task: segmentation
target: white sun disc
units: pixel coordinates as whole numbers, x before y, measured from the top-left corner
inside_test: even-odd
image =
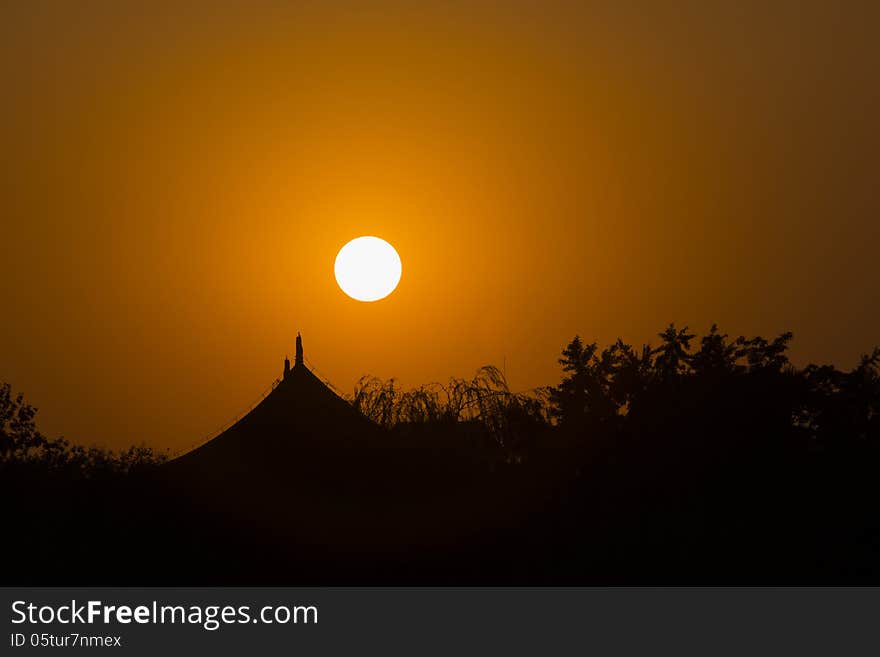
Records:
[[[372,236],[362,236],[350,241],[342,247],[336,257],[334,267],[335,277],[339,286],[348,296],[359,301],[370,302],[379,300],[389,295],[398,285],[402,272],[402,265],[400,257],[392,245],[380,238]]]

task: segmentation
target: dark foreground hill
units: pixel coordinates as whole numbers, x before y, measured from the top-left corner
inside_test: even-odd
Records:
[[[798,371],[783,358],[789,335],[771,342],[759,339],[728,341],[713,329],[694,353],[687,333],[669,328],[664,348],[638,352],[619,342],[602,352],[575,339],[563,353],[564,380],[551,393],[553,424],[540,420],[539,403],[510,394],[494,377],[399,395],[391,385],[376,385],[350,403],[338,397],[306,368],[301,359],[255,409],[214,440],[161,467],[147,467],[135,452],[105,468],[90,451],[64,454],[33,431],[33,415],[0,396],[6,454],[0,483],[9,531],[2,547],[6,584],[309,584],[313,585],[500,584],[880,584],[880,500],[875,481],[880,458],[880,350],[865,358],[851,373],[814,365]]]

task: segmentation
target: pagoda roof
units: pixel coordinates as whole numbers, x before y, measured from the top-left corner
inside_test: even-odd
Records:
[[[368,448],[375,443],[379,428],[333,391],[301,362],[298,362],[262,401],[234,424],[212,440],[170,462],[167,467],[175,471],[195,470],[200,473],[210,473],[214,476],[228,476],[245,471],[249,473],[271,470],[275,466],[297,460],[311,452],[361,447]]]

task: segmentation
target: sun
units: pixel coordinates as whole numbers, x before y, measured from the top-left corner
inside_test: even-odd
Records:
[[[361,236],[350,241],[342,247],[336,257],[334,268],[335,278],[340,288],[353,299],[364,302],[372,302],[385,298],[394,291],[400,281],[402,270],[401,259],[393,246],[383,239],[372,236]]]

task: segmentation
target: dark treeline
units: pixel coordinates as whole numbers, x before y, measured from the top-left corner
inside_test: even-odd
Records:
[[[25,402],[22,394],[13,395],[11,384],[0,382],[0,470],[5,478],[43,476],[47,475],[72,480],[124,475],[144,470],[164,463],[167,457],[146,446],[132,446],[120,452],[95,446],[87,447],[72,443],[63,438],[48,438],[39,431],[36,424],[37,408]]]
[[[479,425],[484,436],[481,446],[491,445],[520,460],[533,448],[561,445],[591,449],[612,449],[625,434],[636,435],[664,431],[667,439],[664,446],[674,449],[688,434],[700,433],[700,450],[755,449],[748,456],[765,459],[788,448],[860,456],[874,449],[880,435],[880,347],[861,357],[858,367],[846,372],[829,365],[796,368],[786,354],[793,335],[785,332],[771,341],[760,337],[731,339],[714,325],[702,338],[671,325],[659,335],[659,346],[644,345],[637,349],[621,340],[603,349],[576,336],[565,348],[559,361],[565,375],[559,385],[518,394],[510,392],[502,373],[492,366],[483,367],[472,380],[452,379],[447,385],[432,384],[401,392],[394,379],[385,382],[371,377],[363,377],[350,400],[359,411],[382,426],[405,433],[415,425]]]
[[[321,545],[312,551],[300,548],[294,532],[270,546],[231,525],[207,527],[201,540],[191,536],[204,517],[187,512],[172,521],[156,519],[186,505],[165,493],[150,472],[159,470],[164,458],[144,447],[115,454],[42,437],[34,425],[34,410],[6,386],[0,387],[0,451],[5,500],[12,500],[12,520],[22,539],[14,550],[21,564],[72,554],[85,560],[97,545],[82,532],[64,533],[83,522],[113,524],[116,577],[101,582],[128,583],[119,573],[127,557],[138,560],[144,576],[181,584],[182,547],[172,538],[185,526],[190,536],[189,558],[209,552],[228,569],[189,579],[199,583],[462,583],[554,584],[693,583],[880,583],[880,516],[875,479],[880,458],[880,348],[862,357],[855,369],[843,371],[829,365],[794,366],[786,355],[792,336],[731,338],[714,327],[701,337],[670,325],[655,344],[636,348],[619,340],[606,348],[576,337],[561,351],[562,381],[554,387],[513,394],[498,369],[486,366],[473,378],[401,391],[394,380],[362,379],[348,402],[382,428],[387,441],[377,457],[349,464],[344,449],[333,455],[348,477],[399,482],[398,490],[428,512],[402,520],[385,508],[388,525],[419,524],[455,537],[431,549],[401,548],[380,565],[357,549],[359,537],[349,533],[351,546]],[[236,555],[259,553],[259,559],[230,559],[232,541]],[[315,542],[320,532],[309,529],[303,542]],[[223,536],[229,552],[218,551],[217,536]]]
[[[730,337],[714,327],[702,337],[671,325],[659,335],[659,343],[636,348],[620,340],[604,348],[576,337],[562,351],[563,380],[557,386],[522,394],[511,394],[498,370],[486,368],[473,380],[454,380],[400,393],[392,381],[363,380],[351,400],[360,411],[399,434],[403,443],[457,440],[482,450],[488,462],[519,467],[521,482],[531,475],[560,484],[550,492],[529,490],[543,500],[527,531],[509,530],[500,551],[510,550],[509,542],[519,542],[518,554],[540,555],[554,565],[521,559],[510,569],[532,568],[538,581],[565,582],[568,573],[578,582],[876,582],[880,576],[880,517],[875,479],[880,460],[880,348],[862,356],[856,368],[844,372],[830,365],[793,366],[786,354],[793,335],[786,332],[773,339]]]

